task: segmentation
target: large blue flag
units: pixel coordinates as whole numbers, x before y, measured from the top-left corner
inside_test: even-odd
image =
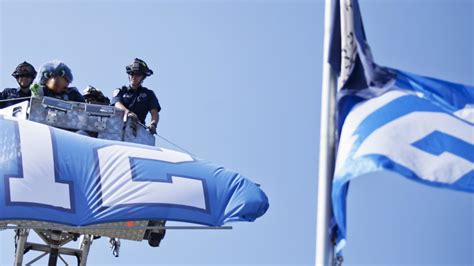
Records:
[[[336,166],[333,182],[332,195],[334,232],[337,238],[336,252],[340,252],[345,243],[346,233],[346,198],[350,180],[366,174],[382,170],[392,171],[416,181],[429,185],[474,193],[474,87],[451,83],[380,66],[374,63],[365,36],[357,0],[347,0],[343,7],[336,5],[333,38],[330,63],[340,77],[338,95],[338,130],[339,139]]]
[[[79,226],[129,220],[165,220],[182,221],[214,226],[218,226],[231,221],[252,221],[264,214],[269,206],[267,197],[259,186],[239,174],[181,152],[135,144],[91,138],[26,120],[6,119],[0,115],[0,220],[37,220]]]

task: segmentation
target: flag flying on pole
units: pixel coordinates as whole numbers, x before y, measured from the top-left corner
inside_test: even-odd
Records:
[[[334,231],[337,237],[336,252],[340,252],[345,243],[346,233],[346,198],[349,181],[362,175],[382,170],[392,171],[410,179],[429,185],[474,193],[474,87],[462,85],[417,75],[398,70],[380,66],[374,63],[365,36],[359,6],[357,0],[343,0],[335,6],[335,15],[330,62],[335,71],[339,72],[338,107],[337,117],[339,138],[332,193]]]

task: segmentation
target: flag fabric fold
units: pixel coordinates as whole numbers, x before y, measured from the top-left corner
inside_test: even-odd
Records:
[[[138,144],[92,138],[30,121],[0,116],[0,180],[0,220],[27,220],[44,221],[76,226],[85,226],[112,222],[136,220],[159,220],[180,221],[213,226],[220,226],[228,222],[245,221],[253,221],[264,214],[269,206],[268,198],[258,185],[241,175],[209,162],[178,151]]]
[[[339,78],[337,97],[337,130],[338,146],[332,193],[333,215],[333,231],[337,240],[335,250],[339,254],[344,245],[347,234],[346,227],[346,198],[350,180],[366,174],[383,170],[392,171],[417,182],[433,186],[474,193],[474,87],[421,76],[391,68],[379,66],[374,62],[365,37],[359,6],[357,0],[342,0],[335,5],[330,64],[338,74]]]

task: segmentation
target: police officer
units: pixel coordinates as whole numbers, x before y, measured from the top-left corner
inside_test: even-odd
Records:
[[[121,88],[115,90],[114,93],[111,104],[115,106],[116,108],[124,110],[126,115],[130,117],[136,117],[141,123],[145,124],[145,120],[149,111],[151,114],[151,122],[149,127],[151,133],[155,134],[157,125],[159,120],[159,114],[161,107],[153,91],[142,86],[142,83],[146,77],[151,76],[153,72],[142,59],[135,58],[133,62],[130,65],[126,66],[126,71],[129,76],[129,86],[124,86]]]
[[[73,80],[73,76],[71,71],[69,67],[65,64],[59,61],[52,61],[48,62],[41,66],[39,73],[40,75],[38,84],[35,84],[32,88],[34,95],[44,96],[56,98],[61,99],[66,101],[85,102],[84,98],[75,87],[69,87],[69,85]]]
[[[104,105],[109,105],[110,103],[110,99],[103,94],[102,91],[90,85],[88,85],[83,91],[83,96],[85,100],[86,103]]]
[[[33,81],[37,74],[35,68],[29,63],[25,61],[17,66],[15,70],[11,75],[16,79],[19,86],[18,88],[7,88],[3,90],[0,94],[0,100],[5,100],[21,98],[27,97],[31,97],[30,85],[31,85]],[[2,102],[0,102],[0,108],[7,107],[18,103],[25,100],[24,98],[19,100],[13,100]]]

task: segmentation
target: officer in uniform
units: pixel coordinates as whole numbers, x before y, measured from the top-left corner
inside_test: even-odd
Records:
[[[143,124],[145,124],[145,119],[149,111],[151,114],[151,122],[149,128],[151,133],[155,134],[157,125],[159,120],[159,114],[161,107],[153,91],[142,86],[142,82],[146,77],[151,76],[153,72],[142,59],[135,58],[133,62],[130,65],[126,66],[126,71],[129,76],[129,86],[124,86],[114,91],[114,96],[111,103],[113,105],[117,108],[125,111],[125,115],[136,118]],[[165,235],[166,230],[162,228],[158,229],[146,230],[144,238],[148,240],[149,245],[153,247],[158,247]],[[165,221],[149,221],[148,226],[162,227],[165,225]]]
[[[3,90],[0,94],[0,100],[10,100],[8,101],[0,102],[0,108],[7,107],[16,104],[20,102],[25,101],[25,99],[13,100],[8,99],[15,99],[27,97],[31,97],[30,85],[31,85],[33,81],[37,74],[37,73],[33,66],[29,63],[25,61],[17,66],[15,70],[11,75],[16,79],[19,86],[18,88],[7,88]]]
[[[143,124],[145,124],[145,120],[149,111],[151,114],[151,122],[149,126],[150,132],[154,134],[156,133],[156,129],[159,119],[159,114],[161,107],[153,91],[142,86],[142,82],[146,77],[151,76],[153,72],[142,59],[135,58],[133,62],[130,65],[126,66],[126,71],[129,76],[129,86],[124,86],[121,88],[115,90],[114,93],[111,104],[115,106],[116,108],[124,110],[126,115],[129,117],[135,117]]]
[[[75,87],[69,87],[69,85],[73,80],[73,76],[71,71],[69,67],[65,64],[59,61],[52,61],[44,64],[40,69],[39,74],[40,74],[38,84],[33,85],[32,90],[34,95],[44,96],[56,98],[67,101],[85,102],[84,98]]]

